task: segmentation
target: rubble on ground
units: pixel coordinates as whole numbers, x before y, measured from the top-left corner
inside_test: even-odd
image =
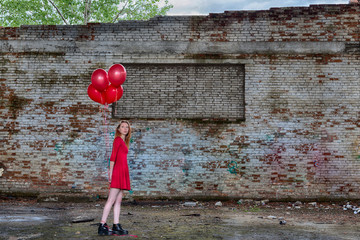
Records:
[[[357,206],[350,205],[349,201],[346,205],[343,205],[343,210],[353,210],[354,212],[354,214],[356,214],[360,213],[360,207],[355,207]]]

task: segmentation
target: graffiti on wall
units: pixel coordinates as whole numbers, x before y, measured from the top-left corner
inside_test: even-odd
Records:
[[[354,146],[356,154],[356,159],[360,160],[360,137],[359,137],[355,140],[354,145]]]

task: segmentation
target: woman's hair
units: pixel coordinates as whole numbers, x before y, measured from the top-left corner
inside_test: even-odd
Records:
[[[119,124],[116,129],[115,134],[115,138],[117,137],[121,137],[121,133],[120,133],[119,129],[122,123],[124,123],[128,124],[129,130],[125,137],[125,143],[128,148],[129,148],[131,136],[131,127],[129,122],[125,120],[121,120]]]

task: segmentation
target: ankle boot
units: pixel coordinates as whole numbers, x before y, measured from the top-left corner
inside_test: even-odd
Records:
[[[120,224],[113,224],[112,230],[113,234],[122,235],[127,235],[128,233],[128,231],[123,229],[122,228]]]
[[[108,225],[105,223],[100,223],[98,230],[98,234],[102,236],[105,235],[112,235],[112,233],[111,229],[109,229]]]

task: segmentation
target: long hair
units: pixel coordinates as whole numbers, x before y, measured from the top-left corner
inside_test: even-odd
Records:
[[[115,138],[117,137],[121,137],[121,133],[120,133],[119,129],[122,123],[127,123],[129,128],[129,130],[125,137],[125,143],[128,148],[129,148],[131,136],[131,127],[129,122],[125,120],[121,120],[119,124],[116,129],[115,134]]]

